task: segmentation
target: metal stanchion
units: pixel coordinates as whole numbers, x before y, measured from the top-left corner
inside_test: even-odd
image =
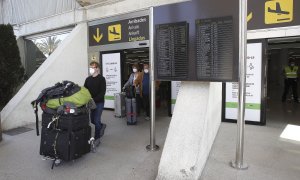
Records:
[[[237,128],[238,126],[237,133],[236,158],[235,161],[231,161],[231,166],[237,169],[248,169],[248,165],[243,162],[244,142],[244,134],[245,120],[244,122],[245,107],[246,73],[246,67],[247,45],[247,23],[246,19],[247,15],[247,0],[239,0],[239,54],[239,100],[238,113]]]
[[[0,143],[2,140],[2,134],[1,121],[1,111],[0,113]]]
[[[150,136],[150,145],[147,145],[146,148],[149,151],[155,151],[159,150],[159,146],[156,145],[155,140],[155,90],[154,71],[154,34],[153,29],[154,31],[153,16],[153,7],[150,8],[150,13],[149,22],[150,22],[149,26],[150,30],[149,29],[150,39],[150,45],[149,49],[150,55],[149,54],[150,66],[150,72],[151,90],[151,106],[150,104],[151,110],[151,117]]]

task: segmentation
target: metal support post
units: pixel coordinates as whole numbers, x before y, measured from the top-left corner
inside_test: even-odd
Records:
[[[149,49],[150,55],[149,54],[150,66],[150,72],[151,90],[151,105],[150,103],[151,111],[151,117],[150,136],[150,145],[147,145],[146,149],[149,151],[155,151],[159,150],[159,145],[158,147],[155,143],[155,90],[154,71],[154,33],[153,14],[153,7],[150,8],[150,13],[149,22],[150,22],[149,26],[150,30],[149,29],[150,39],[150,45]]]
[[[1,121],[1,111],[0,113],[0,143],[2,140],[2,134]]]
[[[247,45],[247,19],[246,21],[247,13],[247,0],[239,0],[239,87],[239,104],[238,108],[237,133],[236,157],[235,161],[231,161],[231,166],[237,169],[248,169],[248,165],[243,162],[244,144],[244,131],[245,123],[244,119],[245,109],[245,103],[246,81],[246,67]]]

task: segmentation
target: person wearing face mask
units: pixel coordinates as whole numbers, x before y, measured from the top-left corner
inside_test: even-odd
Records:
[[[132,65],[132,69],[133,73],[130,76],[128,80],[124,85],[122,89],[125,90],[127,87],[132,86],[134,87],[134,96],[136,99],[136,110],[138,115],[140,114],[140,110],[142,93],[141,89],[142,81],[142,76],[141,72],[138,71],[139,67],[136,63]]]
[[[293,97],[295,103],[299,103],[298,98],[297,90],[298,72],[298,66],[296,66],[294,61],[295,60],[291,59],[289,61],[289,66],[286,66],[284,69],[285,80],[284,85],[284,91],[282,97],[282,102],[284,102],[286,101],[286,97],[289,91],[290,87],[292,87]]]
[[[150,120],[150,107],[149,100],[151,99],[149,99],[150,84],[149,67],[149,65],[148,64],[144,64],[143,68],[144,68],[143,74],[142,77],[142,96],[143,106],[146,112],[146,116],[145,120]]]
[[[100,138],[104,135],[104,131],[106,127],[106,124],[101,123],[101,117],[104,106],[104,97],[106,90],[106,81],[104,77],[100,74],[99,63],[94,61],[90,63],[89,72],[90,76],[86,78],[84,85],[89,91],[90,92],[92,97],[96,104],[96,109],[92,110],[91,113],[91,121],[95,126],[95,135],[94,137],[95,139],[94,143],[97,147],[100,143]]]

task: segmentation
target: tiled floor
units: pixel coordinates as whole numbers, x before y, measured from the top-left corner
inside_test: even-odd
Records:
[[[276,99],[268,99],[267,120],[266,126],[262,126],[246,125],[245,130],[244,162],[248,164],[249,166],[248,170],[237,170],[230,167],[229,162],[235,159],[236,145],[236,134],[237,129],[236,124],[222,123],[206,165],[200,179],[203,180],[280,180],[300,180],[300,141],[288,140],[279,137],[287,124],[300,125],[300,104],[296,104],[292,102],[281,103],[280,98]]]
[[[152,180],[156,177],[159,160],[162,151],[152,152],[147,152],[146,147],[149,143],[149,133],[150,121],[145,121],[144,118],[139,119],[137,126],[127,126],[125,119],[114,118],[113,111],[104,111],[103,116],[103,122],[107,124],[106,132],[100,145],[96,153],[90,153],[72,162],[63,163],[59,166],[51,170],[51,162],[42,160],[39,154],[40,135],[38,138],[34,130],[13,136],[3,134],[3,140],[0,144],[0,180],[63,180],[124,180],[142,180],[140,179]],[[156,126],[157,124],[156,143],[162,147],[167,133],[170,118],[166,116],[157,118]],[[34,129],[34,123],[30,128]]]
[[[145,147],[149,142],[149,130],[150,122],[141,118],[137,126],[127,126],[125,120],[114,118],[112,110],[103,112],[103,121],[107,124],[107,128],[101,144],[96,153],[90,153],[73,162],[64,163],[57,167],[51,170],[51,161],[42,161],[39,151],[40,137],[37,137],[34,130],[13,136],[3,134],[3,140],[0,144],[0,180],[50,180],[54,179],[61,180],[67,180],[71,179],[78,180],[154,180],[156,176],[159,162],[162,151],[152,152],[147,152]],[[283,104],[279,101],[273,101],[271,106],[268,106],[267,121],[267,126],[262,126],[246,125],[245,130],[245,147],[244,160],[249,166],[249,170],[237,170],[230,167],[228,163],[235,158],[236,134],[236,124],[228,123],[222,123],[206,165],[200,179],[203,180],[300,180],[300,142],[286,140],[279,137],[287,123],[300,125],[300,104],[287,103]],[[167,132],[170,118],[160,114],[156,123],[157,128],[156,139],[157,144],[162,148]],[[34,125],[28,127],[35,129]]]

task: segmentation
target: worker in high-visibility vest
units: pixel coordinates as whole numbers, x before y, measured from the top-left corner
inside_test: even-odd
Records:
[[[289,66],[286,66],[284,69],[285,80],[284,85],[284,91],[282,97],[282,102],[284,102],[286,101],[286,97],[289,91],[290,87],[292,87],[293,96],[294,102],[298,103],[299,102],[298,99],[297,87],[298,75],[298,66],[296,66],[294,61],[291,59],[289,62]]]

